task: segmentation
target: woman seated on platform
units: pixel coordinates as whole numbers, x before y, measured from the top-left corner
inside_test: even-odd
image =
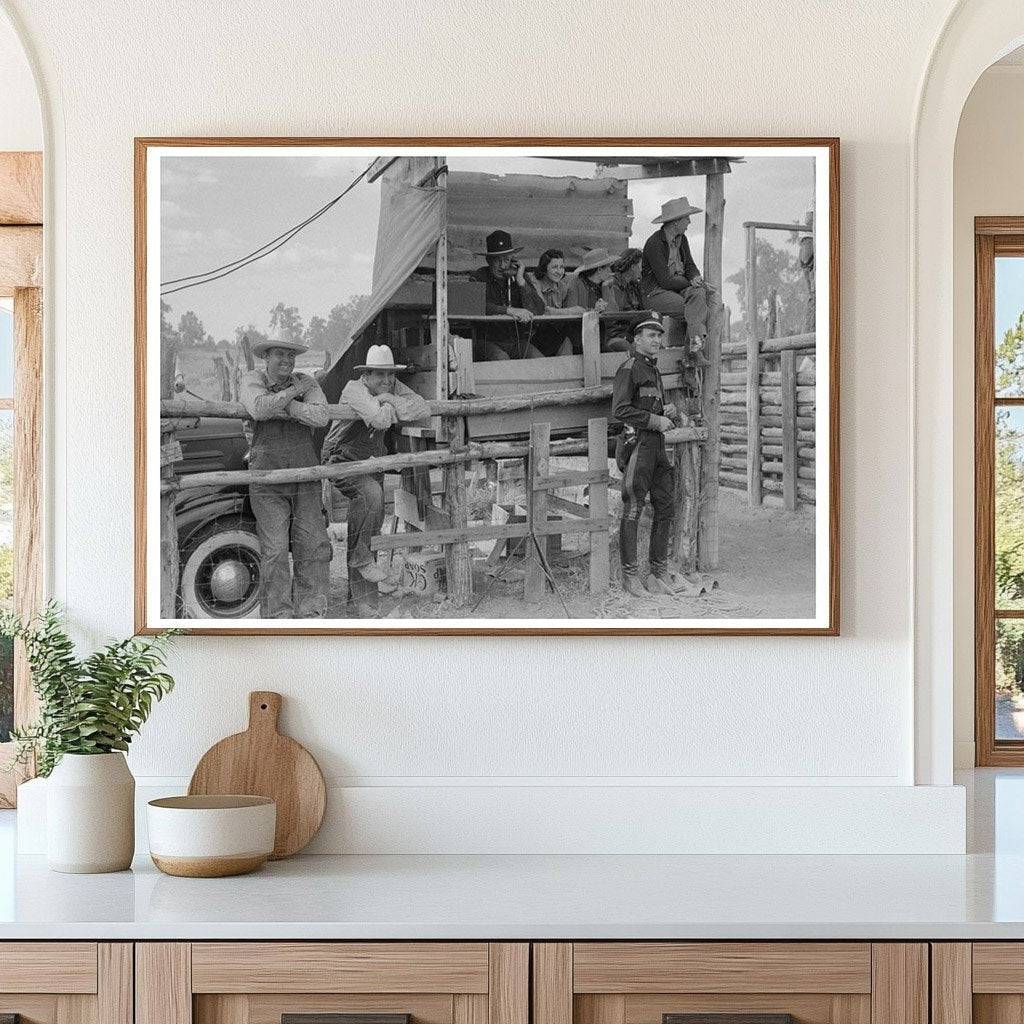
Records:
[[[610,266],[613,275],[611,288],[615,310],[633,313],[646,312],[642,287],[640,283],[642,268],[642,250],[628,247]],[[620,319],[606,321],[601,350],[606,352],[629,351],[629,340],[636,317],[626,316]]]
[[[527,272],[526,279],[540,297],[544,304],[546,315],[571,314],[580,315],[585,309],[566,307],[566,296],[570,288],[571,280],[566,271],[563,251],[556,249],[547,249],[540,255],[535,272]]]
[[[596,248],[587,251],[582,257],[573,275],[567,291],[565,302],[566,306],[581,307],[584,311],[589,310],[600,312],[617,309],[614,291],[614,276],[610,268],[615,259],[604,248]]]

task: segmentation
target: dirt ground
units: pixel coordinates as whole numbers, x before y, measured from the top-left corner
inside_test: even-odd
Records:
[[[551,562],[558,593],[549,589],[543,601],[524,604],[521,559],[516,557],[501,571],[488,574],[482,557],[474,561],[474,604],[459,610],[442,601],[416,596],[383,596],[376,618],[589,619],[811,618],[815,610],[815,528],[813,508],[803,508],[790,514],[776,507],[748,508],[743,493],[721,489],[720,539],[721,567],[713,576],[719,585],[700,597],[664,596],[632,597],[622,590],[617,528],[613,526],[611,537],[611,588],[596,599],[589,594],[589,562],[586,552],[552,553]],[[343,556],[334,560],[331,616],[351,617],[352,613],[344,604],[345,591]],[[646,509],[641,525],[640,540],[641,564],[649,542],[650,508]],[[620,508],[617,491],[610,494],[610,511],[617,521]]]

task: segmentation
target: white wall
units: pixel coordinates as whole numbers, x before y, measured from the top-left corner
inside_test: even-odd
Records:
[[[7,18],[0,14],[0,151],[40,151],[43,147],[42,124],[37,91],[25,53],[17,36]]]
[[[954,735],[957,767],[974,765],[974,597],[972,585],[974,570],[974,217],[989,215],[1024,215],[1024,66],[1018,64],[992,67],[979,78],[965,106],[957,135],[954,168],[955,209],[954,234],[954,361],[955,413],[954,488],[956,504],[955,537],[955,576],[963,584],[955,590],[954,611],[955,616]]]
[[[240,725],[247,690],[274,687],[287,695],[286,726],[309,745],[335,785],[422,793],[431,807],[472,786],[551,786],[633,782],[700,785],[907,786],[913,781],[913,682],[911,634],[911,382],[908,164],[915,94],[947,0],[879,4],[708,0],[697,15],[668,0],[614,5],[415,3],[193,3],[44,5],[4,0],[24,31],[43,78],[52,114],[50,219],[51,549],[52,588],[85,634],[95,638],[132,629],[132,137],[136,135],[556,134],[835,135],[842,137],[842,637],[838,639],[498,639],[182,638],[172,665],[180,684],[133,749],[132,766],[143,777],[180,779],[212,740]],[[954,837],[963,817],[955,802],[940,804]],[[810,807],[824,819],[831,799],[823,792]]]

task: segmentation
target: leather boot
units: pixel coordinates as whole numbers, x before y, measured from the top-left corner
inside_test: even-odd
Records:
[[[670,578],[663,569],[660,574],[652,570],[646,582],[646,588],[651,594],[660,595],[673,595],[675,591]]]
[[[631,572],[624,571],[622,578],[623,589],[632,596],[645,598],[648,596],[638,575],[635,571]]]

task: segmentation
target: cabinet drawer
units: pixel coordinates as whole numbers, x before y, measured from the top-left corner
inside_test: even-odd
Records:
[[[574,946],[573,980],[575,993],[648,993],[671,992],[754,993],[804,992],[809,993],[871,993],[871,946],[866,943],[579,943]]]
[[[136,946],[137,1024],[280,1024],[287,1014],[318,1018],[329,1014],[408,1015],[409,1024],[529,1024],[529,946],[525,943],[448,942],[203,942],[199,943],[141,943]]]
[[[132,1024],[133,974],[132,946],[128,943],[54,942],[0,942],[0,1018],[10,1015],[20,1018],[22,1024]]]
[[[455,993],[487,993],[489,956],[487,943],[287,943],[195,943],[192,947],[192,990],[196,993]]]
[[[538,943],[533,946],[533,994],[534,1024],[708,1024],[698,1017],[718,1014],[718,1024],[778,1024],[789,1019],[795,1024],[928,1024],[928,949],[924,943],[802,942],[592,942],[584,943]],[[684,1015],[683,1022],[671,1022],[671,1015]]]
[[[97,943],[81,942],[0,942],[0,993],[52,993],[93,994],[97,992],[98,969]]]

